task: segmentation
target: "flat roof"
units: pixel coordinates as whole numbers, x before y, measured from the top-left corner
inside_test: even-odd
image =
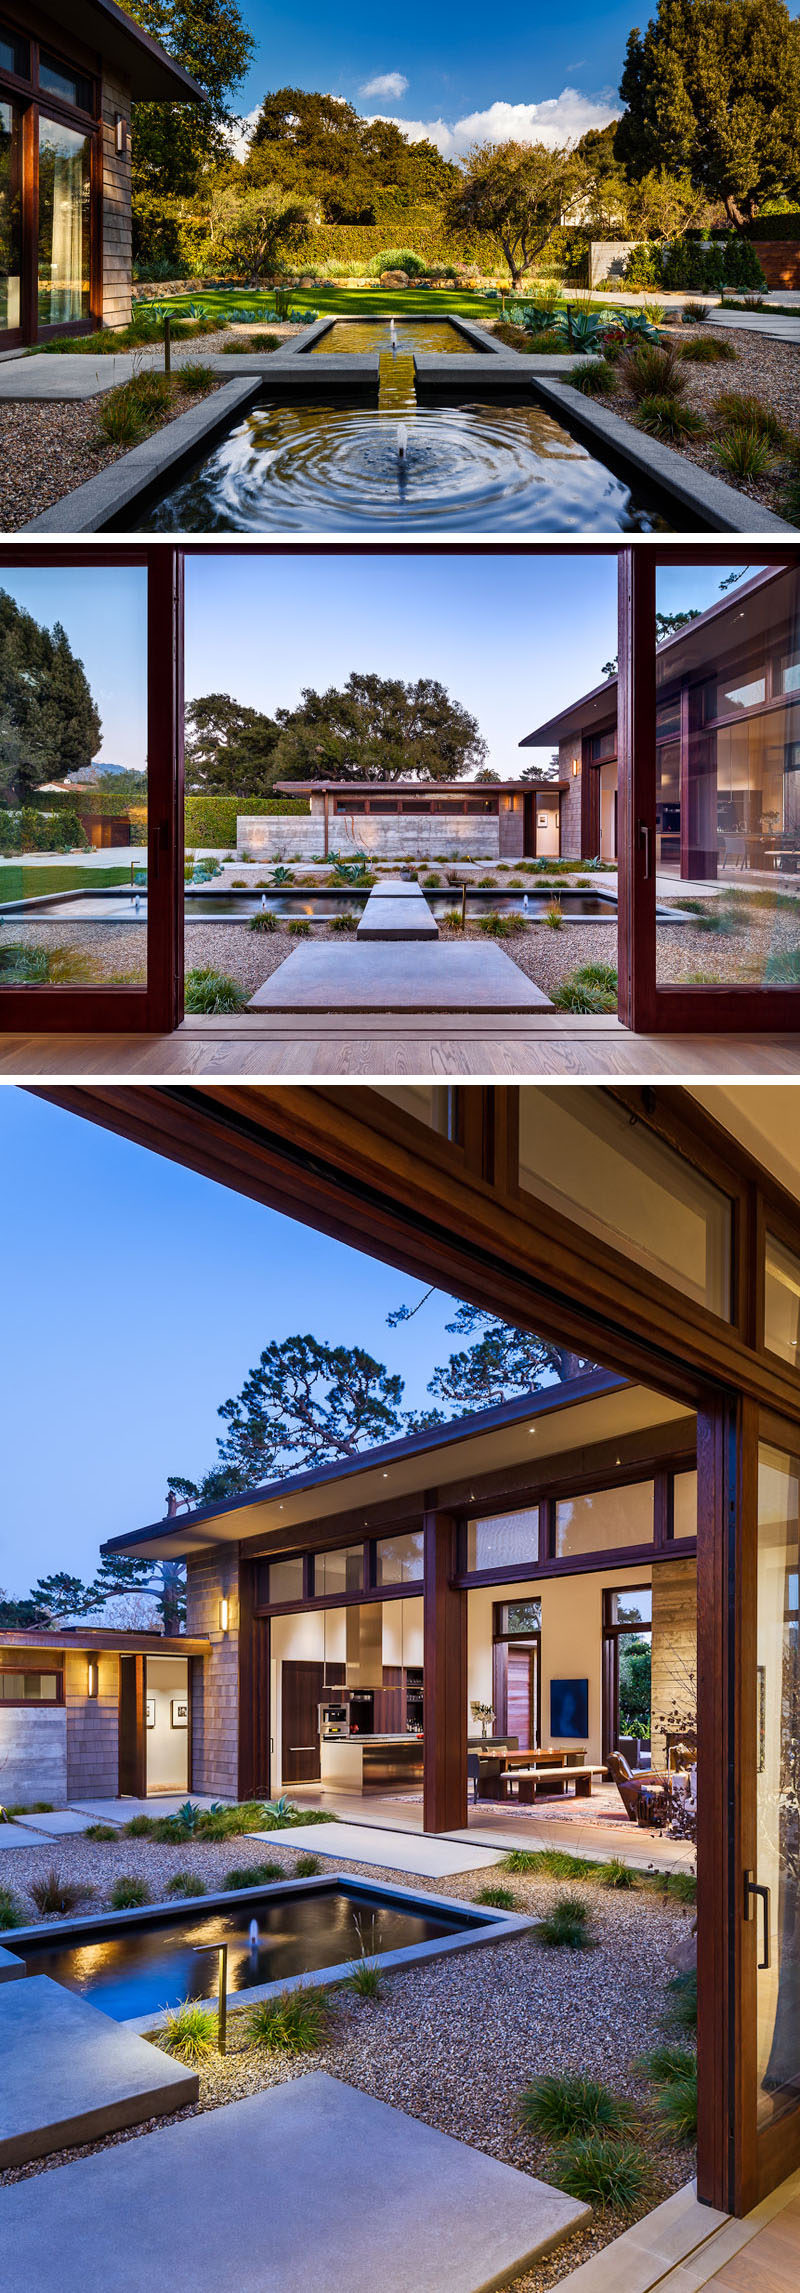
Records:
[[[568,782],[543,778],[518,778],[488,782],[473,780],[446,782],[357,781],[297,780],[278,781],[273,785],[278,793],[303,795],[324,794],[389,795],[434,798],[441,795],[461,797],[468,795],[499,795],[505,793],[524,793],[533,789],[566,787]]]
[[[354,1457],[254,1487],[240,1495],[175,1515],[107,1541],[101,1549],[112,1554],[131,1550],[171,1558],[202,1551],[218,1543],[265,1536],[279,1530],[289,1539],[313,1522],[398,1498],[424,1501],[434,1479],[439,1484],[476,1477],[499,1465],[513,1466],[554,1456],[693,1416],[670,1399],[609,1372],[598,1370],[563,1384],[556,1384],[501,1405],[364,1451]]]
[[[118,1650],[127,1653],[143,1653],[168,1656],[206,1653],[212,1644],[208,1639],[195,1636],[169,1636],[152,1633],[77,1626],[73,1627],[55,1625],[51,1627],[4,1629],[0,1632],[0,1650],[11,1648],[25,1653],[29,1650],[62,1648],[66,1651]]]
[[[708,657],[704,633],[714,620],[744,618],[743,598],[751,600],[748,615],[748,634],[770,629],[772,599],[759,595],[786,576],[787,566],[769,566],[738,586],[735,592],[717,601],[687,625],[658,644],[659,684],[665,684],[674,676],[679,677]],[[616,716],[618,676],[614,674],[567,705],[564,710],[530,732],[519,742],[520,747],[543,745],[583,734]]]
[[[62,23],[71,34],[100,55],[104,63],[117,69],[127,82],[135,99],[162,102],[204,101],[203,91],[197,82],[174,60],[162,43],[143,30],[115,0],[68,0],[59,6],[48,0],[48,11],[55,24]]]

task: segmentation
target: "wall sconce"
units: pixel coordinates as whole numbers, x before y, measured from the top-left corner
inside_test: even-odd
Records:
[[[126,117],[116,112],[114,120],[115,148],[117,156],[123,156],[127,153],[128,145],[128,131]]]
[[[573,777],[577,777],[579,772],[579,759],[575,756],[572,761],[572,773]]]
[[[227,1633],[229,1626],[229,1601],[227,1597],[223,1596],[220,1600],[219,1605],[219,1629],[223,1634]]]
[[[96,1655],[89,1655],[87,1659],[87,1697],[92,1698],[97,1698],[99,1689],[99,1664]]]

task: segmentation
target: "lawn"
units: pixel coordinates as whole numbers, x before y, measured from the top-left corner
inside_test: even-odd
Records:
[[[385,289],[377,285],[369,288],[349,288],[330,285],[291,289],[290,298],[292,310],[313,309],[321,316],[431,316],[461,315],[478,319],[497,318],[500,306],[497,297],[455,287],[436,289]],[[178,315],[191,306],[224,316],[230,311],[274,309],[273,291],[248,290],[243,288],[199,290],[193,295],[167,297],[163,307]],[[581,308],[600,310],[608,306],[600,296],[589,300],[577,288],[571,301],[580,303]],[[510,288],[504,289],[506,301],[536,301],[536,290],[532,287],[515,293]],[[565,303],[570,297],[562,296],[558,300]]]
[[[80,864],[63,863],[28,866],[23,863],[0,863],[0,901],[42,897],[78,890],[94,891],[130,883],[130,865],[88,869]]]

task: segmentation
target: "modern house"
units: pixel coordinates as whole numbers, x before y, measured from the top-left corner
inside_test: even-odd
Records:
[[[696,1626],[696,1433],[694,1417],[641,1386],[597,1371],[483,1412],[212,1505],[200,1506],[109,1542],[106,1551],[187,1561],[189,1630],[207,1645],[192,1661],[192,1781],[195,1789],[245,1798],[311,1784],[337,1794],[424,1790],[426,1827],[436,1829],[433,1772],[445,1750],[455,1765],[461,1823],[467,1820],[466,1767],[474,1701],[493,1707],[493,1736],[523,1751],[546,1747],[600,1766],[620,1744],[619,1663],[623,1638],[652,1640],[654,1712],[642,1734],[657,1766],[665,1765],[681,1725],[693,1735]],[[425,1524],[433,1510],[447,1535],[447,1577],[458,1599],[465,1648],[459,1720],[440,1700],[435,1587],[425,1579]],[[499,1800],[509,1785],[497,1760],[477,1779],[483,1795]]]
[[[192,1664],[201,1662],[209,1647],[203,1639],[84,1627],[0,1631],[0,1803],[11,1804],[42,1800],[56,1808],[75,1801],[186,1791],[190,1782],[191,1701]]]
[[[800,639],[795,581],[787,571],[766,566],[658,645],[656,657],[656,867],[687,879],[713,879],[724,872],[773,871],[796,874],[800,868]],[[618,679],[613,675],[524,736],[521,747],[558,746],[561,850],[567,858],[618,859]]]
[[[15,348],[103,325],[118,326],[129,320],[131,304],[131,105],[136,100],[170,104],[201,100],[200,88],[115,0],[53,0],[46,10],[32,0],[0,1],[0,349]]]
[[[546,779],[523,782],[519,779],[505,782],[289,781],[276,783],[276,794],[308,799],[308,818],[248,815],[237,819],[237,850],[259,858],[279,858],[290,850],[308,860],[339,850],[345,853],[363,849],[372,858],[440,858],[493,860],[557,854],[560,784]]]

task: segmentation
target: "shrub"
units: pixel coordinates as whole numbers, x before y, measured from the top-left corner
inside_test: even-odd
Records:
[[[111,1889],[109,1899],[113,1908],[120,1910],[143,1906],[151,1900],[149,1890],[145,1882],[136,1876],[123,1874],[115,1882]]]
[[[99,1822],[88,1825],[84,1836],[94,1842],[110,1842],[119,1836],[117,1827]]]
[[[637,1877],[632,1867],[628,1866],[621,1857],[613,1855],[598,1874],[600,1884],[612,1890],[634,1890],[637,1884]]]
[[[156,1819],[145,1814],[140,1814],[135,1816],[123,1827],[124,1835],[134,1837],[154,1837]]]
[[[506,938],[523,929],[523,918],[503,914],[498,911],[489,911],[478,918],[478,927],[485,935],[497,938]]]
[[[666,2086],[682,2080],[695,2069],[695,2056],[684,2047],[673,2043],[661,2042],[640,2059],[639,2067],[659,2086]]]
[[[672,2135],[683,2141],[696,2140],[698,2113],[697,2073],[696,2063],[690,2063],[685,2072],[671,2080],[664,2088],[658,2099],[657,2106],[658,2114]]]
[[[256,816],[265,817],[308,816],[308,801],[300,798],[240,797],[223,794],[187,794],[185,801],[184,822],[187,843],[194,847],[230,847],[236,843],[237,817]]]
[[[639,401],[638,419],[641,425],[650,435],[670,439],[696,435],[702,432],[705,426],[701,416],[694,410],[681,404],[675,394],[665,393],[646,396]]]
[[[321,1869],[320,1859],[315,1855],[308,1852],[297,1857],[295,1867],[295,1876],[302,1877],[309,1877],[317,1875]]]
[[[678,1972],[671,1980],[668,1986],[668,2019],[671,2024],[686,2031],[697,2031],[697,1975],[696,1968]]]
[[[373,257],[368,266],[370,274],[374,277],[379,277],[383,271],[404,270],[411,278],[424,275],[428,267],[426,262],[420,258],[413,249],[401,247],[389,247],[381,250]]]
[[[258,2002],[251,2010],[247,2018],[247,2035],[250,2043],[296,2055],[316,2050],[327,2038],[330,2013],[329,1997],[323,1990],[300,1985],[294,1989]]]
[[[691,300],[684,303],[682,318],[684,324],[702,324],[706,322],[709,316],[709,305],[695,300]]]
[[[615,393],[617,386],[617,377],[613,366],[606,358],[590,362],[582,362],[571,369],[566,378],[569,383],[584,395],[590,397]]]
[[[188,362],[181,365],[177,372],[181,390],[190,395],[202,396],[217,385],[218,377],[213,368],[198,362]]]
[[[168,2021],[164,2029],[156,2034],[157,2042],[164,2051],[189,2063],[198,2063],[214,2051],[216,2039],[216,2017],[198,2004],[187,2000],[170,2013]]]
[[[293,917],[288,920],[287,929],[289,934],[298,938],[306,938],[310,936],[311,928],[310,920],[303,917]]]
[[[221,1883],[225,1889],[231,1891],[241,1891],[286,1878],[286,1873],[280,1864],[273,1860],[246,1866],[228,1868]]]
[[[2,1885],[0,1889],[0,1931],[5,1931],[23,1926],[26,1922],[22,1906],[11,1890]]]
[[[707,335],[693,338],[680,345],[680,357],[685,361],[709,364],[735,360],[739,355],[733,344],[716,336]]]
[[[515,1899],[511,1890],[500,1885],[489,1885],[481,1890],[475,1897],[476,1902],[483,1905],[509,1911],[514,1909]]]
[[[772,408],[759,399],[755,393],[730,392],[721,393],[715,402],[715,414],[721,417],[724,422],[734,428],[745,428],[767,439],[772,445],[779,446],[785,442],[786,434],[784,425]]]
[[[246,999],[245,991],[230,977],[218,971],[212,966],[190,969],[186,976],[185,991],[185,1011],[191,1014],[231,1013],[240,1010]]]
[[[620,372],[625,386],[638,401],[654,395],[676,397],[685,391],[686,379],[678,349],[670,346],[641,343],[627,350],[620,364]]]
[[[261,933],[274,933],[277,928],[278,920],[276,913],[269,909],[262,909],[255,913],[249,920],[248,927],[250,931]]]
[[[550,2139],[559,2139],[601,2129],[607,2132],[620,2132],[631,2122],[632,2104],[614,2095],[608,2087],[581,2073],[558,2075],[550,2074],[539,2077],[521,2094],[518,2106],[520,2120],[527,2130]]]
[[[556,2185],[579,2200],[602,2210],[610,2209],[625,2215],[632,2213],[646,2194],[649,2178],[646,2161],[638,2144],[606,2138],[599,2131],[565,2141],[553,2154],[551,2164]]]
[[[348,911],[343,911],[332,916],[329,920],[331,930],[340,933],[350,932],[356,929],[356,917]]]
[[[205,1883],[200,1877],[187,1870],[182,1870],[173,1874],[167,1883],[166,1891],[168,1895],[188,1898],[205,1895],[207,1891]]]
[[[564,1895],[558,1899],[552,1908],[540,1922],[537,1931],[537,1940],[546,1947],[580,1949],[589,1947],[590,1939],[586,1931],[587,1907],[581,1898],[573,1895]]]
[[[757,478],[762,475],[770,459],[770,442],[761,432],[749,427],[742,426],[733,428],[715,443],[715,453],[721,465],[728,475],[740,481]]]
[[[84,1883],[72,1882],[62,1879],[56,1867],[52,1866],[43,1877],[32,1882],[28,1891],[42,1916],[57,1913],[68,1914],[82,1901],[92,1897],[95,1892],[94,1888]]]

